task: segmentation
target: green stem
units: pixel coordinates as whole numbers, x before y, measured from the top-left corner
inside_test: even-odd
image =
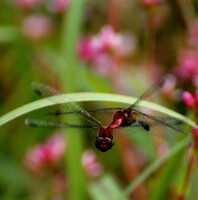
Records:
[[[61,81],[64,91],[72,92],[77,90],[75,81],[79,80],[77,75],[79,64],[77,60],[76,50],[77,44],[79,38],[83,15],[84,10],[84,6],[85,0],[72,0],[68,13],[64,16],[62,37],[61,44],[62,45],[61,52],[62,60],[62,64],[60,68],[60,73]],[[86,199],[85,179],[81,163],[81,156],[83,149],[83,141],[82,134],[80,134],[78,130],[71,129],[73,130],[68,130],[72,134],[68,134],[67,141],[68,139],[68,151],[66,159],[66,171],[69,181],[70,192],[69,197],[73,200]],[[71,118],[72,123],[78,123],[78,121]]]

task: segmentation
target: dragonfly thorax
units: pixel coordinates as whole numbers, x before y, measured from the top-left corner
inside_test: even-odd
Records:
[[[119,109],[115,114],[113,118],[113,121],[110,126],[111,128],[115,128],[124,127],[129,125],[135,122],[136,120],[136,114],[132,109],[128,108],[122,108],[124,109]]]

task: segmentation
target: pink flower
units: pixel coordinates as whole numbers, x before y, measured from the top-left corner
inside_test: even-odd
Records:
[[[134,37],[132,35],[115,33],[115,32],[112,27],[108,26],[104,26],[106,27],[103,27],[100,33],[96,35],[83,38],[80,42],[78,48],[78,50],[81,60],[88,63],[93,66],[93,67],[97,72],[102,74],[105,75],[109,75],[116,72],[119,67],[119,66],[123,65],[124,60],[126,60],[134,51],[136,45],[136,41]]]
[[[181,52],[178,59],[178,65],[175,71],[175,72],[177,76],[180,80],[181,81],[185,82],[186,81],[192,81],[193,77],[197,75],[198,75],[198,52],[194,50],[188,49],[186,49]]]
[[[197,124],[198,122],[198,91],[196,91],[194,95],[194,96],[188,92],[184,92],[183,95],[183,99],[186,105],[193,111],[195,115],[195,120]]]
[[[52,23],[50,19],[51,18],[40,16],[31,16],[24,19],[22,25],[22,32],[29,38],[33,40],[39,40],[48,37],[52,30]]]
[[[183,99],[185,103],[189,108],[193,108],[194,106],[194,97],[188,92],[184,92],[183,95]]]
[[[94,38],[99,42],[104,45],[103,46],[104,50],[115,51],[119,47],[122,42],[122,36],[120,34],[116,34],[111,26],[105,26],[101,31],[101,33],[97,36]]]
[[[198,128],[195,128],[194,126],[193,131],[193,135],[196,140],[198,140]]]
[[[90,37],[87,37],[85,38],[80,41],[78,49],[80,57],[84,62],[93,62],[96,57],[97,59],[97,55],[98,57],[103,51],[102,47],[103,48],[101,43],[94,38]]]
[[[42,2],[42,0],[15,0],[15,2],[17,5],[18,6],[22,8],[23,9],[32,9],[38,5],[38,4]]]
[[[65,152],[66,145],[64,136],[61,134],[56,134],[52,136],[46,143],[35,146],[33,149],[28,151],[25,158],[25,165],[31,170],[37,172],[43,172],[44,169],[57,164],[63,157]]]
[[[82,162],[82,163],[88,175],[92,177],[97,177],[101,175],[103,171],[103,169],[101,165],[98,161],[95,153],[91,150],[87,150],[83,153]]]

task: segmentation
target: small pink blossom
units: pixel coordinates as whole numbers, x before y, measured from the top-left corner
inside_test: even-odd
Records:
[[[87,150],[83,153],[82,162],[82,163],[88,175],[92,177],[97,177],[101,175],[103,171],[103,169],[97,158],[95,153],[91,150]]]
[[[195,128],[194,126],[193,131],[193,135],[196,140],[198,140],[198,128]]]
[[[23,9],[32,9],[40,4],[43,0],[15,0],[16,5]]]
[[[193,77],[197,75],[198,75],[198,52],[194,50],[188,49],[186,49],[181,52],[178,58],[178,65],[175,71],[176,74],[179,79],[184,82],[188,81],[192,81]]]
[[[33,171],[38,172],[42,172],[44,169],[57,164],[63,157],[65,152],[66,145],[64,136],[61,134],[55,134],[45,143],[44,144],[40,144],[36,146],[31,150],[28,151],[25,158],[25,163],[27,167]]]
[[[194,100],[194,98],[191,93],[187,92],[184,92],[183,95],[183,99],[185,103],[189,108],[193,108],[195,103]]]
[[[96,57],[97,59],[97,55],[98,56],[103,52],[102,48],[103,48],[100,42],[98,42],[95,38],[89,37],[87,37],[81,40],[78,48],[80,57],[84,62],[93,62]]]
[[[198,91],[196,91],[194,97],[191,93],[187,92],[184,92],[183,95],[183,99],[185,103],[189,108],[198,110]]]
[[[101,31],[101,33],[97,36],[95,36],[95,39],[102,44],[103,44],[104,51],[105,50],[107,50],[112,51],[117,50],[117,49],[120,45],[122,42],[122,36],[120,34],[116,34],[111,26],[105,26]]]
[[[25,18],[22,23],[22,30],[23,34],[27,36],[29,38],[33,40],[39,40],[48,37],[52,31],[52,20],[51,22],[50,18],[41,16],[31,16],[26,18]]]
[[[193,111],[195,115],[195,120],[197,124],[198,122],[198,91],[196,91],[194,95],[194,96],[188,92],[184,92],[183,95],[183,99],[186,105]]]
[[[134,37],[132,36],[133,35],[116,33],[111,26],[106,26],[101,29],[101,30],[99,34],[93,36],[85,37],[80,41],[78,48],[79,55],[82,61],[86,62],[93,66],[93,67],[97,72],[102,74],[105,75],[109,75],[116,72],[119,67],[128,57],[132,55],[136,46],[136,41]]]

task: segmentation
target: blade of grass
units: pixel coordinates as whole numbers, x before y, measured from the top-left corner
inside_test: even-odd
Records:
[[[98,101],[105,101],[123,103],[129,104],[129,105],[136,101],[137,98],[126,96],[113,94],[103,93],[88,93],[84,92],[86,93],[74,93],[66,94],[55,96],[49,98],[53,98],[53,100],[46,98],[38,100],[28,104],[22,106],[16,109],[9,112],[1,117],[0,118],[0,126],[1,126],[16,118],[20,116],[28,113],[45,107],[59,104],[68,103],[68,98],[75,102]],[[138,105],[143,106],[149,108],[167,115],[178,119],[185,120],[185,122],[191,126],[197,127],[196,126],[195,122],[178,113],[174,111],[154,103],[149,102],[145,101],[143,101]]]
[[[78,67],[79,65],[76,53],[77,42],[79,37],[82,24],[83,14],[84,10],[85,0],[72,0],[69,8],[68,13],[65,13],[62,30],[61,45],[61,58],[62,62],[60,67],[59,74],[61,81],[62,87],[65,91],[70,92],[76,91],[75,81],[78,80],[78,76],[76,72],[78,71]],[[68,139],[68,151],[66,159],[67,162],[66,169],[68,176],[70,189],[69,192],[70,199],[75,200],[83,199],[87,199],[86,196],[85,179],[81,163],[81,156],[83,149],[83,134],[80,133],[79,130],[72,129],[68,132],[75,132],[79,134],[68,134],[67,141]],[[77,119],[70,119],[74,123],[79,123]]]

